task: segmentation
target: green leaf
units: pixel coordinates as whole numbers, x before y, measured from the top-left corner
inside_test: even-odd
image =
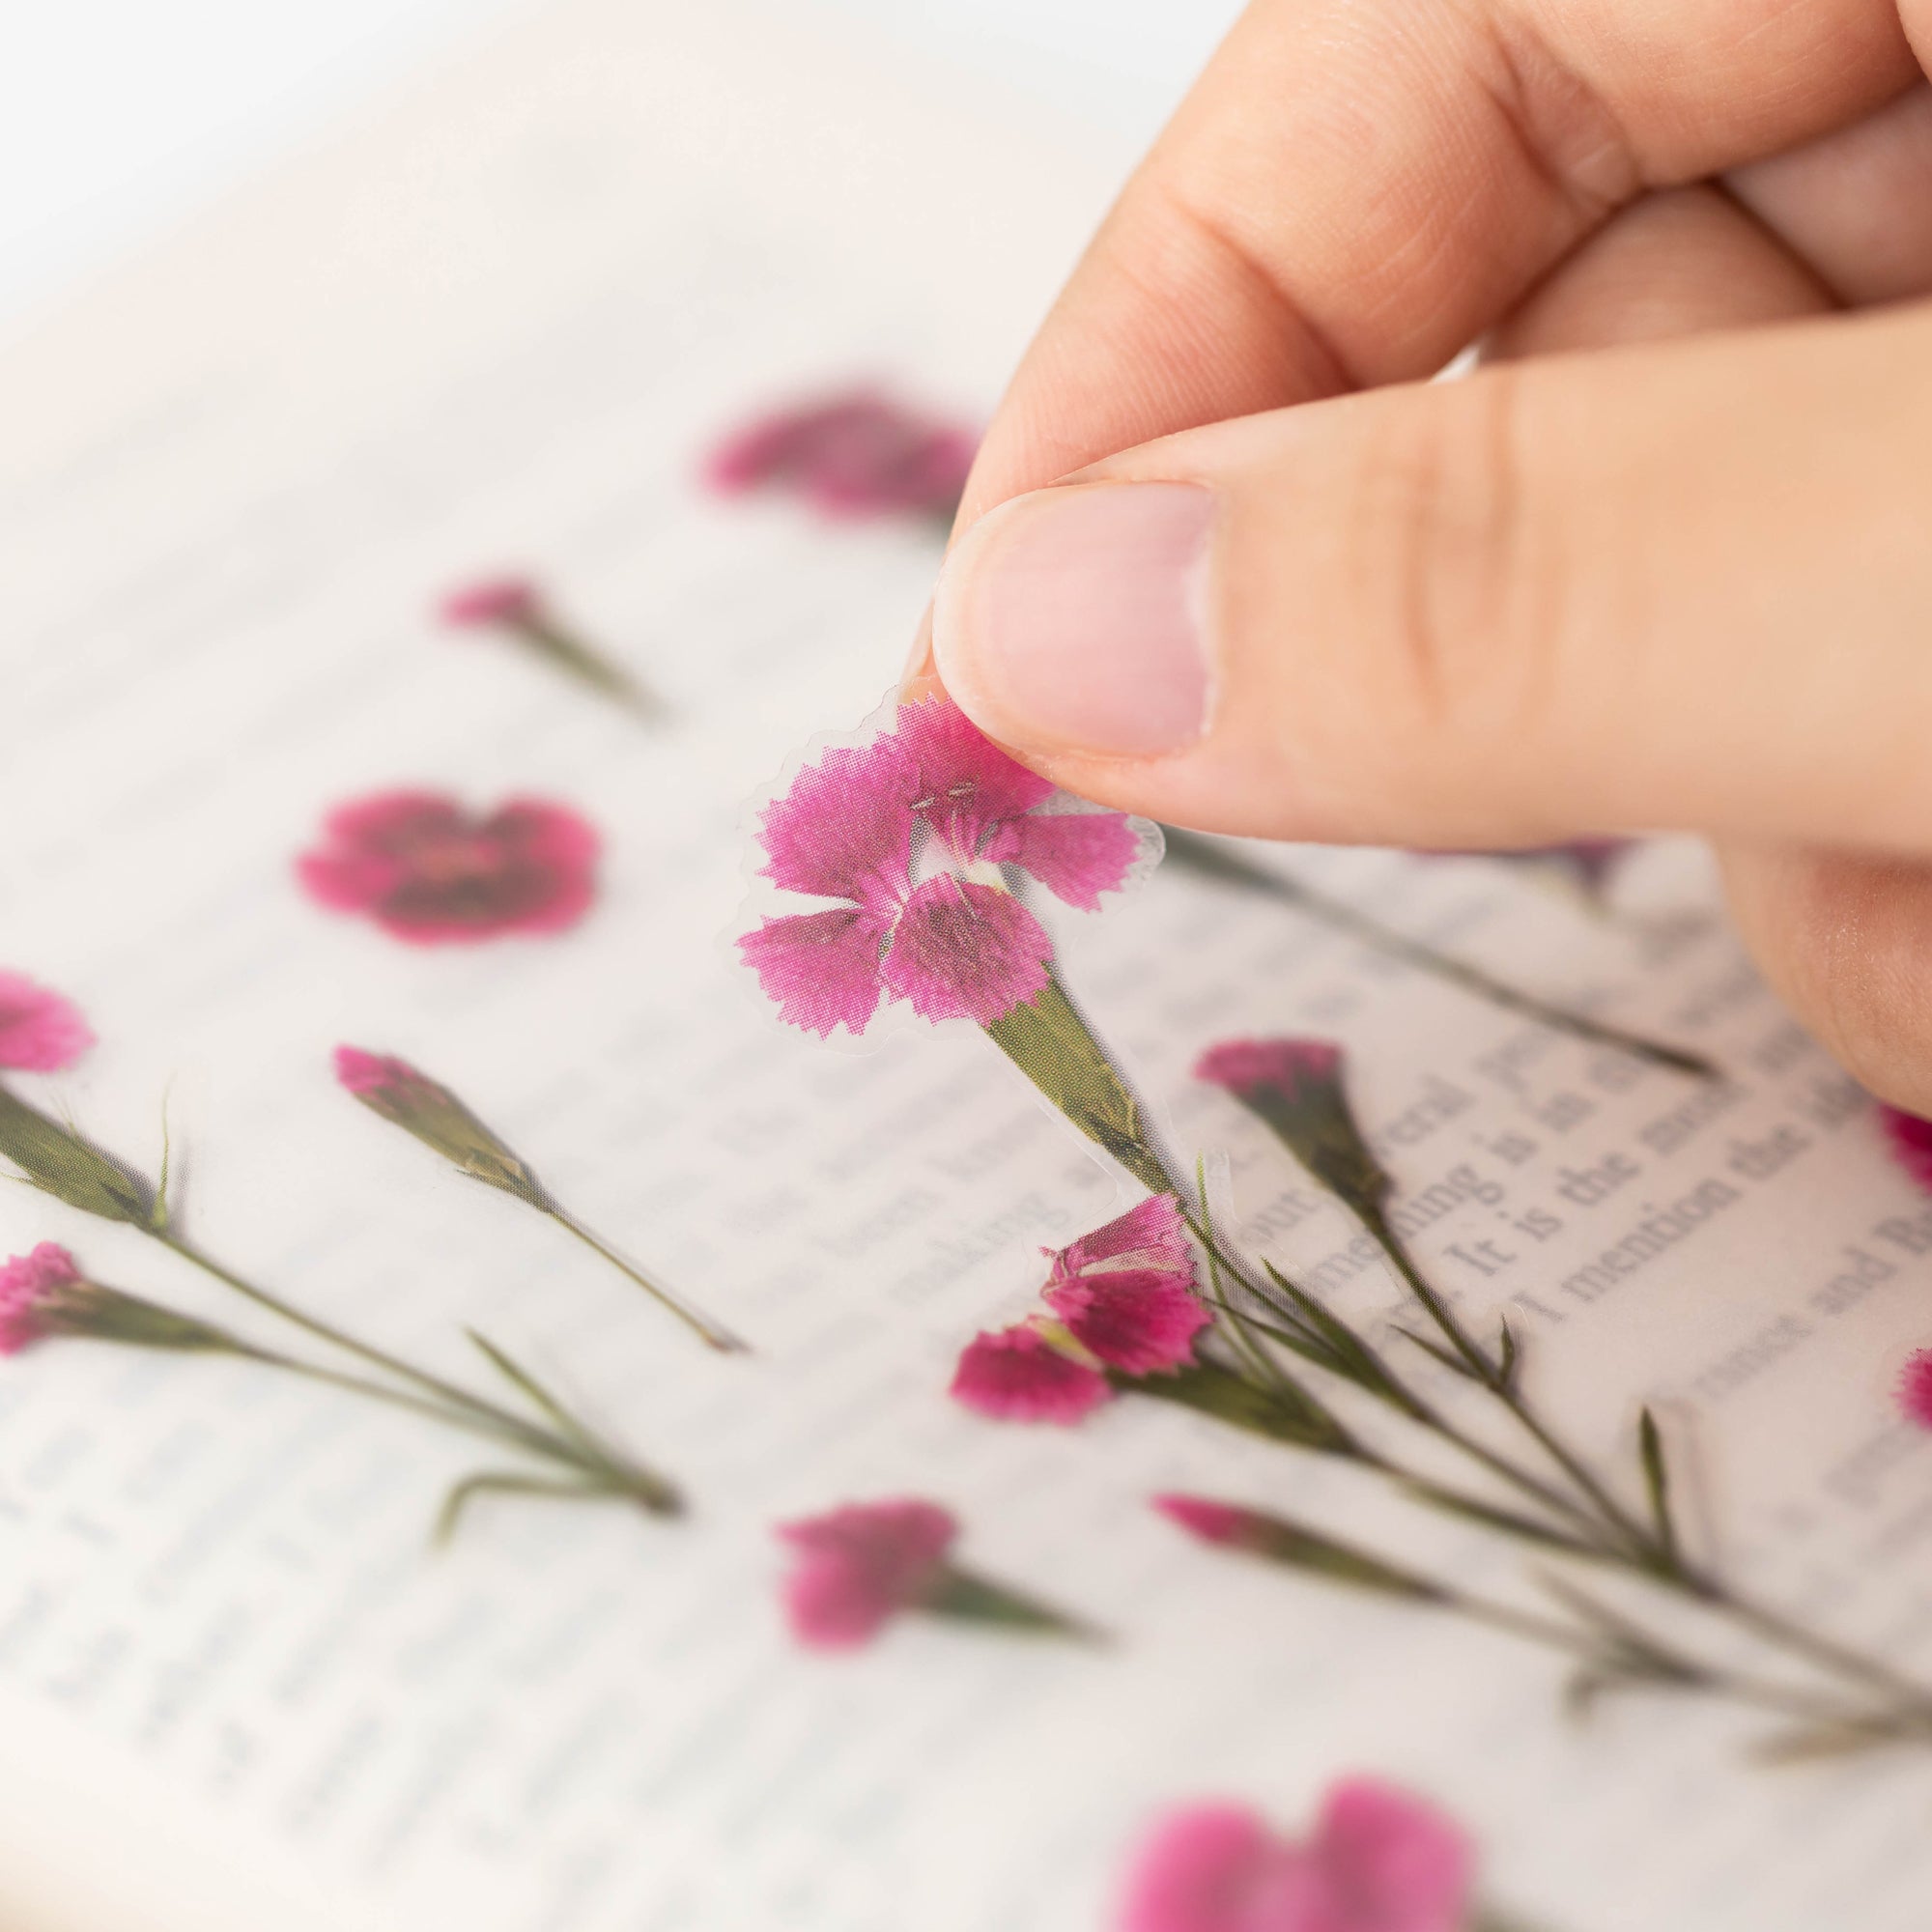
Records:
[[[1501,1387],[1506,1392],[1512,1392],[1517,1388],[1520,1372],[1520,1350],[1517,1337],[1506,1317],[1499,1320],[1500,1341],[1497,1374]]]
[[[1337,1584],[1410,1601],[1440,1605],[1454,1602],[1451,1593],[1434,1580],[1395,1565],[1367,1550],[1293,1520],[1262,1512],[1253,1512],[1256,1528],[1238,1546],[1260,1557]]]
[[[1023,1634],[1046,1634],[1103,1641],[1097,1632],[1043,1603],[976,1574],[947,1566],[919,1606],[936,1615],[986,1625]]]
[[[1639,1435],[1641,1461],[1652,1516],[1659,1543],[1665,1559],[1674,1567],[1678,1557],[1678,1544],[1669,1505],[1669,1487],[1663,1444],[1653,1411],[1647,1405],[1641,1412]]]
[[[1172,1373],[1140,1378],[1111,1377],[1117,1388],[1189,1408],[1266,1438],[1321,1453],[1352,1457],[1359,1452],[1354,1438],[1330,1411],[1299,1384],[1286,1378],[1270,1387],[1262,1387],[1225,1365],[1212,1361],[1189,1364]]]
[[[1421,1477],[1406,1477],[1402,1486],[1418,1501],[1516,1538],[1561,1553],[1581,1557],[1595,1557],[1600,1553],[1593,1546],[1532,1518],[1439,1487]]]
[[[1490,1379],[1476,1370],[1473,1365],[1457,1352],[1426,1336],[1406,1328],[1399,1328],[1397,1332],[1447,1369],[1463,1378],[1485,1387],[1491,1386]]]
[[[589,1482],[537,1477],[518,1473],[489,1471],[468,1477],[451,1487],[438,1515],[432,1538],[438,1547],[446,1546],[453,1538],[469,1506],[479,1497],[495,1494],[583,1500],[601,1499],[613,1492],[604,1485]]]
[[[1285,1296],[1305,1328],[1327,1350],[1333,1372],[1382,1399],[1400,1399],[1404,1393],[1375,1350],[1318,1298],[1290,1280],[1268,1261],[1263,1264],[1276,1290]]]
[[[601,1449],[594,1437],[564,1406],[526,1371],[517,1364],[500,1349],[478,1331],[466,1328],[468,1337],[500,1374],[576,1442]]]

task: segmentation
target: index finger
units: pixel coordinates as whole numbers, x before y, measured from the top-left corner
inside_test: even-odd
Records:
[[[1120,199],[1029,352],[991,427],[962,502],[960,527],[1007,497],[1054,481],[1099,458],[1185,428],[1361,387],[1429,376],[1501,315],[1595,226],[1646,188],[1695,180],[1776,152],[1878,106],[1921,77],[1905,22],[1932,48],[1931,0],[1255,0]]]

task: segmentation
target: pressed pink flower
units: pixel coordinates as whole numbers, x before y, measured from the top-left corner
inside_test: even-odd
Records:
[[[444,623],[459,629],[490,628],[525,623],[536,618],[542,608],[541,595],[535,583],[526,578],[508,576],[477,580],[446,594],[438,610]]]
[[[932,419],[873,391],[862,390],[762,415],[729,438],[709,456],[704,472],[711,487],[728,496],[770,487],[789,491],[824,515],[858,517],[903,513],[950,517],[961,495],[976,450],[977,437],[959,426]]]
[[[1296,1038],[1230,1040],[1209,1048],[1195,1065],[1195,1077],[1225,1088],[1256,1115],[1315,1177],[1366,1218],[1377,1214],[1391,1185],[1356,1123],[1344,1088],[1342,1051],[1329,1041]]]
[[[1110,1400],[1113,1392],[1101,1369],[1051,1342],[1033,1325],[1024,1323],[994,1331],[982,1331],[962,1351],[949,1391],[955,1401],[991,1419],[1073,1425]]]
[[[63,997],[16,974],[0,972],[0,1069],[39,1072],[61,1071],[73,1065],[95,1042],[95,1037],[76,1007]]]
[[[1900,1166],[1922,1188],[1932,1192],[1932,1122],[1888,1104],[1881,1104],[1878,1111],[1881,1126]]]
[[[845,1506],[822,1516],[779,1526],[777,1535],[800,1553],[782,1590],[788,1618],[798,1641],[817,1649],[844,1649],[865,1644],[898,1612],[922,1605],[946,1577],[946,1554],[959,1532],[955,1519],[944,1508],[916,1498]]]
[[[45,1241],[22,1256],[16,1256],[0,1264],[0,1355],[14,1355],[49,1332],[49,1310],[63,1292],[81,1282],[79,1270],[68,1249]]]
[[[1186,1283],[1170,1273],[1151,1270],[1117,1270],[1048,1285],[1043,1297],[1072,1336],[1098,1361],[1130,1376],[1170,1373],[1192,1361],[1194,1339],[1213,1319]]]
[[[566,809],[537,800],[513,799],[487,814],[472,814],[451,797],[429,792],[398,791],[372,796],[338,808],[326,819],[324,842],[298,860],[298,876],[312,898],[330,909],[367,915],[388,933],[412,944],[472,942],[507,933],[555,933],[579,922],[594,899],[598,835],[584,820]]]
[[[1244,1807],[1222,1804],[1196,1806],[1175,1813],[1156,1827],[1132,1866],[1119,1920],[1120,1932],[1460,1932],[1468,1910],[1472,1858],[1464,1834],[1432,1805],[1369,1779],[1350,1779],[1331,1787],[1311,1838],[1305,1845],[1274,1834],[1259,1815]]]
[[[820,755],[760,817],[765,875],[785,891],[839,902],[818,911],[766,918],[737,944],[786,1022],[827,1037],[838,1026],[862,1034],[885,998],[902,1000],[930,1021],[964,1018],[989,1026],[1047,988],[1053,943],[1037,920],[1006,889],[997,867],[1009,863],[1071,904],[1092,910],[1102,893],[1123,885],[1141,851],[1140,838],[1122,813],[1039,811],[1054,790],[996,749],[945,698],[900,706],[891,729],[862,748],[836,748]]]
[[[1897,1388],[1899,1405],[1906,1418],[1922,1429],[1932,1431],[1932,1350],[1918,1350],[1910,1356],[1900,1377]]]
[[[1151,1194],[1126,1212],[1076,1240],[1064,1250],[1042,1250],[1050,1256],[1052,1278],[1057,1281],[1089,1272],[1102,1263],[1115,1262],[1184,1275],[1191,1284],[1193,1277],[1193,1257],[1178,1203],[1172,1194]]]
[[[1195,1538],[1215,1548],[1249,1548],[1266,1541],[1271,1520],[1252,1510],[1208,1498],[1169,1492],[1151,1498],[1153,1508]]]
[[[1208,1048],[1198,1060],[1193,1072],[1197,1079],[1225,1088],[1243,1099],[1271,1089],[1293,1098],[1314,1087],[1327,1087],[1339,1082],[1342,1051],[1330,1042],[1299,1038],[1230,1040]]]

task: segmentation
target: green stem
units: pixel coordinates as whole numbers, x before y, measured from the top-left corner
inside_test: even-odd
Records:
[[[1701,1055],[1635,1035],[1552,1004],[1386,926],[1344,901],[1244,860],[1231,848],[1178,828],[1163,825],[1168,855],[1186,868],[1276,899],[1374,949],[1432,974],[1496,1007],[1579,1038],[1624,1051],[1654,1065],[1702,1078],[1719,1078],[1717,1065]]]
[[[1366,1228],[1459,1357],[1467,1364],[1474,1379],[1494,1396],[1592,1506],[1605,1527],[1626,1544],[1646,1570],[1667,1576],[1670,1567],[1654,1531],[1634,1519],[1586,1465],[1541,1420],[1511,1380],[1503,1376],[1492,1358],[1467,1333],[1445,1301],[1426,1280],[1379,1207],[1355,1204]]]
[[[649,1294],[698,1336],[709,1347],[724,1353],[749,1352],[749,1345],[735,1334],[713,1322],[647,1276],[565,1209],[546,1198],[540,1208],[549,1217]]]

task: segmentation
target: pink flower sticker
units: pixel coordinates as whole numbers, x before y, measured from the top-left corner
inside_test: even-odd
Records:
[[[1081,1351],[1062,1349],[1032,1324],[1023,1323],[995,1331],[982,1331],[961,1352],[950,1389],[952,1398],[980,1414],[995,1420],[1074,1425],[1111,1399],[1113,1391],[1100,1368]]]
[[[525,577],[509,576],[476,580],[443,596],[438,611],[444,624],[457,629],[491,629],[526,623],[539,616],[542,607],[541,593],[534,582]]]
[[[942,1507],[920,1499],[899,1499],[840,1507],[824,1515],[781,1525],[776,1533],[799,1554],[782,1589],[784,1605],[793,1635],[807,1647],[824,1650],[851,1649],[868,1643],[897,1613],[923,1605],[946,1577],[946,1556],[959,1532],[956,1519]]]
[[[1009,865],[1077,909],[1094,910],[1104,893],[1124,886],[1144,851],[1142,835],[1124,814],[1103,811],[1047,811],[1055,788],[995,748],[944,697],[899,706],[889,728],[864,746],[824,751],[761,814],[762,875],[785,892],[834,902],[817,910],[768,917],[737,943],[784,1022],[827,1037],[838,1028],[862,1035],[885,1001],[902,1001],[931,1022],[961,1018],[989,1026],[1047,987],[1054,946],[1042,925],[1013,894],[1001,868]]]
[[[766,489],[789,493],[827,518],[851,519],[907,514],[950,519],[963,491],[976,451],[978,437],[961,426],[935,419],[871,390],[861,390],[761,415],[734,434],[710,454],[703,472],[712,490],[730,497]]]
[[[1910,1356],[1898,1381],[1897,1394],[1900,1409],[1907,1420],[1923,1430],[1932,1431],[1932,1350],[1918,1350]]]
[[[48,1333],[48,1310],[64,1291],[78,1285],[82,1278],[73,1258],[66,1248],[44,1241],[23,1256],[16,1256],[0,1264],[0,1355],[14,1355]]]
[[[1881,1104],[1878,1110],[1880,1124],[1897,1163],[1922,1190],[1932,1191],[1932,1122],[1888,1104]]]
[[[298,878],[314,901],[332,910],[363,915],[393,936],[412,944],[471,943],[507,934],[554,934],[578,923],[594,900],[599,837],[584,819],[559,805],[515,798],[487,813],[475,814],[446,795],[399,789],[344,805],[327,815],[321,843],[297,861]]]
[[[77,1008],[63,997],[16,974],[0,972],[0,1069],[35,1072],[56,1072],[73,1065],[95,1042],[95,1037]]]
[[[1434,1806],[1378,1782],[1356,1777],[1332,1786],[1306,1843],[1276,1834],[1249,1808],[1224,1804],[1200,1805],[1176,1812],[1156,1826],[1132,1865],[1117,1923],[1120,1932],[1461,1932],[1468,1908],[1473,1858],[1463,1833]]]
[[[1312,1091],[1321,1092],[1338,1085],[1342,1062],[1341,1049],[1330,1042],[1299,1038],[1228,1040],[1209,1048],[1199,1059],[1193,1071],[1197,1080],[1222,1087],[1244,1100],[1271,1092],[1291,1103]]]

